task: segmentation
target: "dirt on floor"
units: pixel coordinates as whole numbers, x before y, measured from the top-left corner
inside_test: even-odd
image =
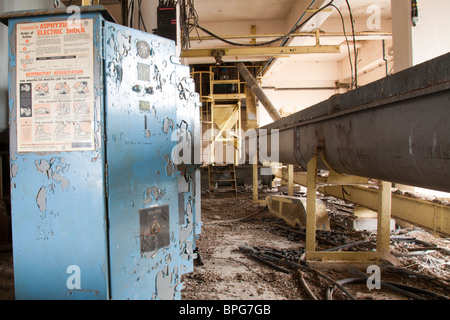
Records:
[[[14,283],[13,262],[13,258],[10,244],[5,246],[0,246],[0,300],[14,300]]]
[[[391,234],[391,253],[395,257],[396,267],[389,263],[380,264],[380,279],[383,284],[381,289],[369,289],[365,277],[373,275],[367,273],[367,266],[315,264],[303,260],[305,243],[304,228],[293,228],[280,219],[271,214],[264,205],[253,203],[251,192],[241,191],[236,198],[226,193],[217,195],[213,197],[207,193],[202,195],[202,232],[196,243],[201,259],[196,259],[194,272],[184,275],[182,279],[185,288],[182,292],[182,300],[300,300],[319,299],[347,300],[351,299],[364,300],[446,299],[450,296],[450,239],[436,237],[424,230],[416,227],[404,228],[397,227]],[[344,250],[370,251],[376,249],[376,232],[356,231],[350,226],[353,216],[353,205],[340,200],[328,197],[322,197],[329,215],[331,231],[317,231],[317,250],[324,250],[343,244],[360,243]],[[14,300],[13,261],[11,247],[0,248],[0,300]],[[402,291],[398,289],[400,284],[407,285]],[[345,279],[354,279],[349,283],[340,282]],[[269,191],[259,195],[277,194]],[[396,284],[394,288],[385,285]]]
[[[240,192],[236,199],[230,194],[217,195],[213,197],[206,194],[202,196],[202,233],[197,242],[202,262],[196,265],[194,272],[183,276],[185,287],[182,293],[182,299],[191,300],[293,300],[322,299],[345,300],[351,299],[366,300],[441,299],[450,298],[450,240],[438,238],[419,228],[402,229],[398,228],[391,233],[391,252],[395,257],[397,267],[389,263],[380,264],[380,279],[383,284],[382,288],[369,290],[366,279],[361,277],[374,275],[367,273],[367,265],[351,265],[321,264],[313,265],[302,260],[305,244],[304,229],[291,227],[282,220],[269,213],[265,206],[253,203],[251,193]],[[327,206],[331,225],[331,231],[317,231],[318,240],[316,250],[323,250],[334,246],[356,242],[361,243],[346,250],[368,251],[376,249],[376,232],[356,231],[350,227],[353,216],[352,205],[337,199],[326,197],[322,199]],[[349,293],[346,295],[334,282],[349,278],[358,279],[341,287]],[[403,287],[406,292],[393,288],[387,289],[388,282],[406,285],[415,288]]]

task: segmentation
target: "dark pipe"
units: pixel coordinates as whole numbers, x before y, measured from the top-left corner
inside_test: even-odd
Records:
[[[337,172],[441,191],[450,192],[450,53],[341,95],[336,95],[325,101],[268,125],[263,128],[280,130],[279,159],[280,163],[299,165],[306,169],[306,165],[319,147],[322,151],[328,164]],[[322,164],[321,169],[328,169]]]
[[[277,110],[273,105],[269,99],[253,77],[243,63],[237,63],[237,68],[240,74],[244,79],[247,85],[263,105],[271,117],[275,121],[281,119],[281,116]]]

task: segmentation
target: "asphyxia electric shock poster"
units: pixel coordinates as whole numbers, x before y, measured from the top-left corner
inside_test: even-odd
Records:
[[[92,19],[83,19],[76,22],[68,21],[59,21],[18,24],[16,33],[17,55],[17,134],[18,152],[48,152],[94,150],[94,96],[93,23]]]

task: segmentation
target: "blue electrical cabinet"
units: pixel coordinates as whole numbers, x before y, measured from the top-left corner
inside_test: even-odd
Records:
[[[200,196],[200,174],[194,160],[194,140],[199,134],[199,101],[187,66],[180,66],[173,41],[117,24],[102,6],[89,6],[67,13],[66,8],[7,13],[0,18],[9,28],[9,84],[11,198],[15,292],[16,299],[180,299],[183,286],[181,275],[192,271],[195,257],[195,240],[201,231]]]

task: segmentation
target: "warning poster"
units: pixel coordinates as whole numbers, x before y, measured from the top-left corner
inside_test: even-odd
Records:
[[[92,19],[83,19],[75,23],[68,20],[47,22],[18,24],[16,36],[17,50],[17,134],[18,152],[46,152],[94,150],[94,92],[93,25]]]

